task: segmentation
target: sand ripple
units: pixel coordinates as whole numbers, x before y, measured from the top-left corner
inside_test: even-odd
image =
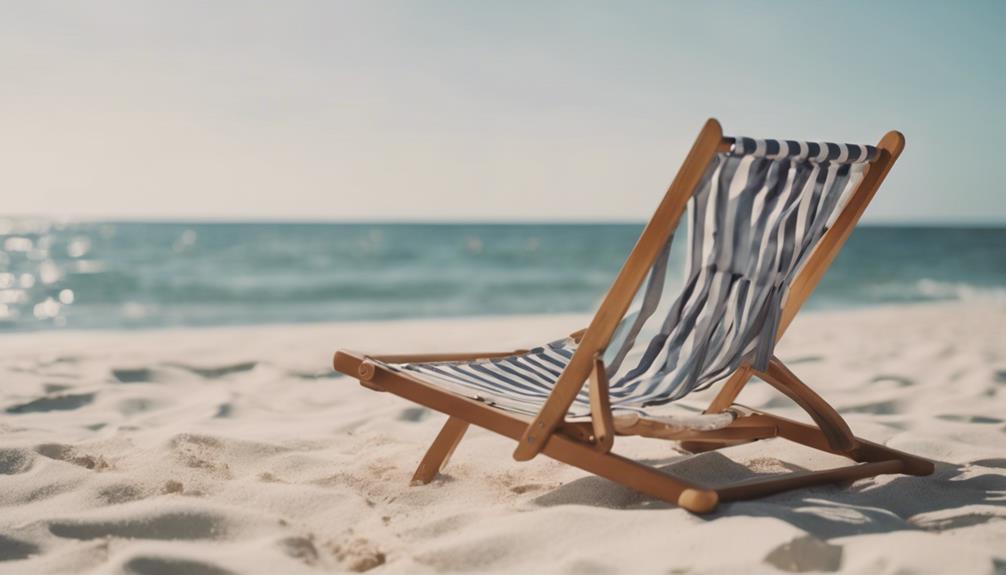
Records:
[[[1005,311],[956,304],[801,316],[779,351],[800,375],[844,412],[859,435],[937,460],[937,473],[927,478],[887,476],[725,505],[702,518],[542,457],[524,465],[512,461],[510,442],[474,428],[461,444],[446,472],[427,486],[408,487],[414,467],[444,420],[442,415],[363,388],[327,369],[334,348],[428,351],[487,347],[516,348],[583,327],[584,317],[552,317],[141,332],[38,333],[6,338],[0,367],[0,573],[75,573],[196,574],[354,572],[397,573],[460,571],[603,573],[837,572],[846,573],[994,572],[1006,565],[1006,336],[1000,321]],[[691,457],[667,443],[619,439],[615,449],[711,484],[830,465],[835,460],[776,439]],[[787,399],[756,383],[741,397],[744,403],[800,418]]]

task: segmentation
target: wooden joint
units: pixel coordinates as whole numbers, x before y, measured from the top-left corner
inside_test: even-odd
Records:
[[[376,374],[377,369],[375,364],[371,361],[365,360],[360,363],[358,370],[358,376],[361,381],[369,382],[373,380]]]
[[[573,422],[565,421],[559,427],[557,432],[562,434],[569,438],[582,443],[588,443],[593,444],[595,440],[592,424],[588,422],[582,421]]]
[[[848,453],[854,450],[857,444],[851,430],[848,425],[835,409],[826,402],[794,374],[777,358],[773,356],[766,371],[757,373],[758,377],[770,384],[789,398],[810,415],[813,420],[825,437],[831,449],[838,453]]]
[[[695,488],[686,488],[679,495],[677,501],[678,506],[697,514],[708,513],[715,509],[719,501],[719,494],[714,490]]]
[[[357,376],[361,385],[372,390],[382,392],[386,390],[374,381],[376,377],[378,368],[376,364],[369,360],[365,360],[359,363],[357,370]]]

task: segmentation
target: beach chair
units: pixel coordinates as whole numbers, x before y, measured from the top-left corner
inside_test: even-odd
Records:
[[[540,453],[697,513],[712,511],[719,502],[757,497],[799,487],[895,473],[926,475],[934,470],[930,461],[855,437],[841,416],[773,354],[775,345],[832,262],[905,145],[903,135],[892,130],[873,146],[724,137],[719,122],[707,120],[682,166],[587,328],[534,349],[487,353],[387,355],[337,351],[334,368],[359,380],[366,388],[394,394],[449,416],[416,470],[413,483],[429,483],[443,467],[470,424],[516,440],[515,460],[526,461]],[[727,486],[704,486],[611,452],[616,437],[630,435],[680,441],[685,450],[700,452],[776,436],[853,460],[853,464],[837,468],[761,476]],[[734,404],[734,400],[753,376],[769,384],[807,411],[813,426]],[[684,213],[689,225],[682,287],[673,291],[667,278],[674,230]],[[723,385],[705,412],[681,415],[668,412],[666,404],[717,383]]]

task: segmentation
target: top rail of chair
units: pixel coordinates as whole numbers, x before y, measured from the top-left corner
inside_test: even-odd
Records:
[[[773,160],[788,159],[795,161],[842,163],[848,164],[874,162],[879,156],[879,150],[874,146],[869,145],[825,142],[811,142],[775,139],[758,139],[746,137],[724,137],[718,152],[732,155],[760,157]]]

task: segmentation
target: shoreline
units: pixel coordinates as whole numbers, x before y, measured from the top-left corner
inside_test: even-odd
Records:
[[[295,322],[236,323],[211,325],[186,325],[74,328],[49,328],[36,330],[0,331],[0,338],[19,336],[47,337],[62,334],[74,336],[126,333],[140,335],[155,335],[161,333],[216,331],[277,330],[307,330],[338,326],[364,326],[381,325],[386,326],[439,323],[458,323],[475,322],[492,323],[500,321],[509,321],[576,318],[583,322],[589,322],[595,311],[579,313],[575,312],[547,313],[467,315],[445,316],[418,316],[398,318],[361,319],[345,320],[326,320]],[[987,295],[968,300],[942,300],[913,302],[868,304],[850,307],[806,307],[799,312],[797,319],[804,316],[845,316],[851,314],[953,308],[971,308],[978,306],[1006,309],[1006,297]]]

